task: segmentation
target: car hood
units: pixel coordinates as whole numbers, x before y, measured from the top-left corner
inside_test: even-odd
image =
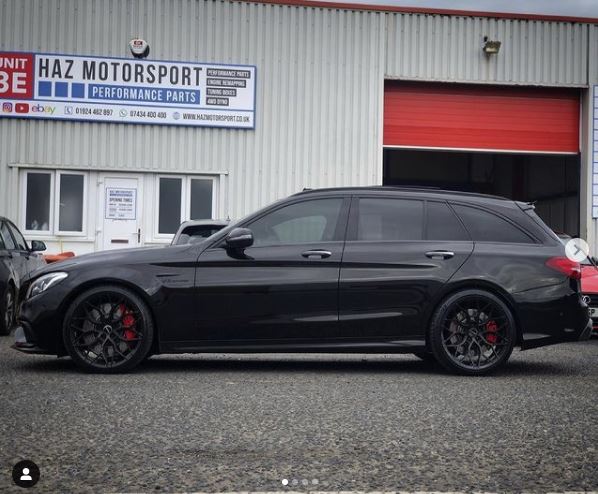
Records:
[[[593,266],[582,266],[582,270],[581,287],[582,293],[598,293],[598,270]]]
[[[173,246],[159,246],[102,251],[94,253],[77,256],[53,263],[43,267],[31,273],[30,280],[47,273],[62,271],[70,272],[70,271],[94,267],[99,265],[115,267],[119,266],[142,263],[150,263],[163,262],[177,258],[181,254],[189,250],[196,250],[198,254],[201,250],[201,243],[191,245]]]

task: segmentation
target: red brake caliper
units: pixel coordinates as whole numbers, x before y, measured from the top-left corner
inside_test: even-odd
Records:
[[[496,344],[496,343],[498,339],[497,330],[498,332],[498,326],[495,320],[489,320],[486,324],[486,328],[487,332],[486,339],[490,344]]]
[[[122,322],[124,330],[123,336],[125,340],[130,341],[136,338],[136,333],[133,328],[134,328],[136,321],[131,311],[123,304],[121,304],[120,309],[122,316]]]

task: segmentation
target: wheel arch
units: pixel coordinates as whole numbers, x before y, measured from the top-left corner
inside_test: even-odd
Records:
[[[469,280],[460,280],[445,286],[435,298],[433,303],[430,305],[430,309],[425,317],[425,331],[426,347],[429,347],[429,340],[430,324],[435,311],[444,300],[458,292],[470,289],[476,289],[486,291],[498,297],[509,309],[514,318],[517,337],[516,345],[520,345],[523,340],[523,334],[520,316],[515,302],[508,292],[495,283],[487,280],[477,279],[471,279]]]
[[[86,281],[77,286],[65,297],[60,310],[61,316],[56,328],[58,340],[62,350],[66,351],[61,335],[62,329],[64,322],[64,317],[68,308],[77,297],[86,291],[101,286],[117,286],[128,289],[140,297],[146,304],[153,322],[155,328],[152,345],[150,353],[159,353],[159,329],[157,325],[157,320],[152,305],[150,296],[141,288],[137,285],[129,281],[117,278],[99,278]]]

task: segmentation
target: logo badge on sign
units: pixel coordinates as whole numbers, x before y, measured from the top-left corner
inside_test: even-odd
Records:
[[[12,103],[8,102],[6,102],[2,104],[2,111],[5,113],[11,113],[13,109],[13,107]]]
[[[15,105],[15,109],[16,113],[29,113],[29,104],[25,103],[18,103]]]

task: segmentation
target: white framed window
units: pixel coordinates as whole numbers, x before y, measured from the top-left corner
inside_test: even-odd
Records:
[[[23,170],[21,180],[21,225],[24,232],[29,235],[56,236],[86,236],[87,199],[88,177],[86,173],[72,171],[50,170]]]
[[[154,233],[155,238],[162,239],[170,239],[182,222],[191,219],[214,219],[216,211],[216,189],[215,185],[216,177],[207,176],[157,175],[156,180],[156,192],[155,196],[157,204]]]
[[[56,194],[57,202],[55,207],[56,215],[56,219],[55,223],[57,226],[56,233],[59,235],[82,235],[86,233],[87,203],[87,177],[84,173],[67,172],[61,171],[57,172],[56,183]]]

